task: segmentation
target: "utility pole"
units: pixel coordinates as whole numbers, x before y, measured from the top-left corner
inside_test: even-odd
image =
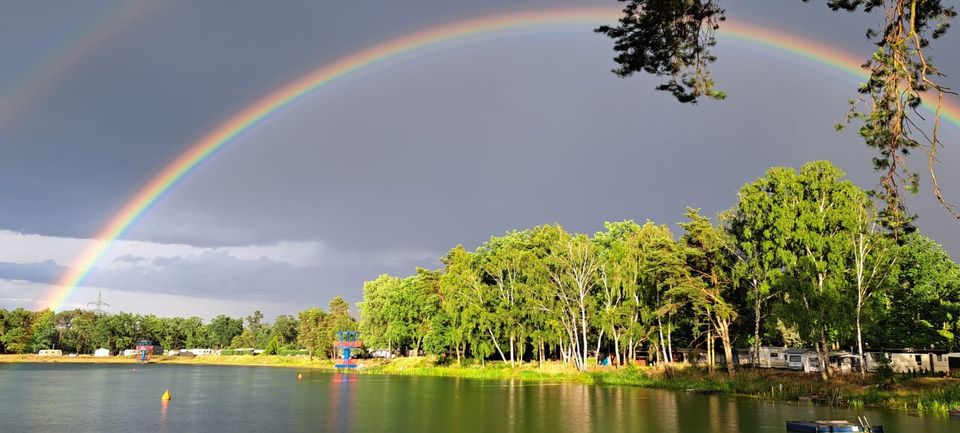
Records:
[[[87,303],[87,309],[92,311],[98,314],[106,314],[105,308],[109,308],[110,304],[103,302],[102,297],[102,291],[99,291],[97,300],[95,302],[91,302]]]

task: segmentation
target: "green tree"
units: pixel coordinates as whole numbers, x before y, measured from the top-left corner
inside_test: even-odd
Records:
[[[467,251],[460,245],[449,251],[442,261],[444,265],[444,271],[439,280],[439,294],[440,306],[447,320],[445,328],[447,335],[446,340],[453,348],[457,361],[457,365],[461,365],[461,359],[466,356],[468,342],[477,338],[479,325],[476,316],[477,305],[482,305],[483,301],[480,276],[475,264],[476,258],[474,254]]]
[[[690,303],[696,312],[706,319],[711,329],[708,333],[708,351],[712,360],[712,337],[714,330],[720,339],[723,347],[727,373],[732,378],[734,374],[732,327],[738,316],[735,300],[737,296],[731,275],[736,258],[733,253],[733,243],[728,233],[712,224],[709,219],[700,215],[698,209],[687,208],[686,215],[688,222],[679,224],[685,232],[680,241],[686,248],[686,266],[688,270],[687,281],[670,290],[669,294]]]
[[[31,328],[30,320],[33,316],[31,312],[22,308],[18,308],[8,312],[4,315],[5,331],[2,337],[2,343],[6,351],[19,354],[26,353],[31,349],[30,345],[32,336],[30,332]]]
[[[242,320],[238,319],[234,319],[224,315],[218,315],[206,326],[211,344],[217,348],[222,349],[230,346],[235,337],[242,333]]]
[[[279,315],[275,320],[271,329],[273,336],[277,337],[281,346],[285,346],[293,344],[297,341],[297,335],[299,324],[297,320],[294,316],[286,315]]]
[[[892,286],[897,255],[898,246],[887,236],[878,229],[878,219],[872,202],[865,195],[854,196],[855,208],[854,229],[851,234],[850,242],[852,246],[852,267],[854,274],[856,308],[855,313],[857,350],[861,367],[865,366],[862,325],[863,312],[877,292]],[[861,378],[866,379],[866,368],[861,368]]]
[[[741,246],[761,245],[759,253],[772,259],[767,261],[781,272],[778,284],[786,290],[786,304],[781,311],[781,320],[796,327],[807,341],[814,344],[820,356],[821,375],[825,378],[830,377],[826,364],[831,341],[835,341],[846,327],[852,297],[846,295],[853,247],[850,241],[856,232],[858,204],[866,199],[866,193],[844,177],[844,173],[827,161],[817,161],[805,164],[798,172],[788,168],[773,168],[762,178],[741,189],[741,199],[737,209],[739,221],[745,221],[738,233]]]
[[[312,356],[321,355],[325,355],[327,351],[324,326],[326,322],[326,314],[321,308],[313,307],[300,312],[298,316],[298,325],[297,339],[299,346],[308,350]]]
[[[530,265],[533,256],[529,231],[520,232],[514,231],[500,237],[492,237],[477,250],[479,264],[484,278],[492,282],[487,298],[490,304],[486,312],[489,316],[489,327],[492,340],[502,359],[508,362],[499,340],[500,335],[505,333],[505,342],[508,348],[510,365],[515,366],[518,357],[522,357],[522,351],[525,346],[525,338],[530,332],[524,325],[530,310],[527,302],[529,286],[527,282]]]
[[[358,304],[360,315],[360,328],[366,346],[377,349],[386,348],[392,355],[393,348],[398,346],[402,343],[401,339],[404,335],[404,331],[397,328],[403,325],[397,318],[398,314],[397,309],[390,300],[390,294],[398,289],[401,279],[383,274],[374,280],[365,282],[363,286],[363,301]]]
[[[55,313],[49,309],[45,309],[34,313],[31,322],[31,333],[29,347],[30,352],[35,353],[42,349],[51,349],[56,332],[55,323]]]
[[[324,332],[323,336],[325,349],[332,356],[337,356],[333,348],[333,344],[336,339],[336,333],[344,331],[354,331],[358,329],[358,324],[349,312],[349,305],[341,296],[336,296],[328,303],[328,313],[325,317],[323,325]]]
[[[204,325],[202,319],[194,316],[182,320],[177,323],[179,328],[178,333],[184,337],[184,346],[191,348],[207,348],[213,346],[208,335],[207,329]]]
[[[582,371],[587,368],[589,325],[593,319],[593,303],[595,299],[596,281],[599,271],[602,266],[594,244],[583,234],[571,235],[558,225],[537,226],[533,232],[534,241],[538,248],[544,273],[551,289],[549,297],[541,300],[539,307],[542,311],[552,314],[563,325],[568,341],[569,355],[577,369]]]
[[[631,330],[637,326],[640,316],[640,309],[638,293],[637,256],[634,242],[642,228],[633,221],[624,221],[620,222],[604,222],[606,232],[599,232],[594,235],[594,241],[598,246],[603,265],[599,270],[598,283],[600,287],[598,294],[598,323],[602,333],[606,331],[613,338],[615,363],[619,366],[623,363],[627,350],[620,350],[625,345],[632,348]]]
[[[266,355],[276,355],[280,348],[280,343],[279,336],[274,335],[269,342],[265,348],[263,354]]]
[[[936,242],[915,232],[906,237],[904,245],[897,251],[896,282],[890,289],[879,293],[875,300],[877,310],[876,317],[865,329],[866,339],[877,345],[890,347],[935,348],[954,351],[958,346],[955,336],[960,329],[960,268]]]

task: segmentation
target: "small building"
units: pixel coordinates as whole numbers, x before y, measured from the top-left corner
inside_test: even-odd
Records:
[[[43,350],[39,350],[38,355],[41,356],[62,356],[62,351],[58,349],[41,349]]]
[[[93,356],[96,357],[107,357],[111,356],[111,351],[105,348],[99,348],[94,351]]]

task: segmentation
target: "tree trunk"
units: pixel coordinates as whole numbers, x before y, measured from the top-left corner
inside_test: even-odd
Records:
[[[663,362],[667,362],[666,346],[664,338],[662,322],[660,317],[658,315],[657,320],[658,324],[659,346],[662,352]]]
[[[495,347],[497,351],[504,363],[508,362],[507,361],[505,356],[499,345],[497,340],[495,336],[492,331],[492,329],[488,328],[488,331],[490,335]]]
[[[538,368],[542,368],[542,367],[544,360],[544,345],[542,337],[540,337],[539,339],[538,337],[539,342],[538,344],[539,348],[538,353]]]
[[[860,366],[860,370],[862,379],[865,379],[865,359],[864,355],[863,346],[861,326],[861,318],[862,302],[858,297],[858,302],[856,310],[856,321],[857,335],[858,353]]]
[[[667,331],[666,335],[667,341],[667,346],[668,362],[673,363],[674,361],[672,349],[672,341],[671,337],[672,331],[672,324],[671,320],[668,320],[667,325]]]
[[[582,301],[580,304],[581,322],[582,335],[581,335],[583,347],[582,360],[582,366],[581,370],[586,370],[587,362],[587,353],[588,349],[587,336],[587,325],[585,309],[585,306]]]
[[[756,288],[755,296],[756,298],[754,308],[755,319],[754,340],[754,350],[752,356],[752,360],[754,367],[760,367],[760,355],[761,339],[760,335],[761,317],[761,304],[759,287],[756,287],[756,281],[753,282]]]
[[[821,326],[820,333],[820,342],[816,344],[818,354],[820,370],[820,375],[822,380],[826,381],[830,379],[829,366],[829,360],[828,349],[825,335]]]
[[[620,352],[620,342],[619,333],[614,330],[613,334],[614,338],[614,348],[615,358],[614,356],[616,366],[619,367],[622,363]]]
[[[735,373],[735,362],[734,364],[732,345],[729,333],[729,325],[725,325],[723,329],[720,330],[720,335],[723,346],[727,371],[728,376],[732,378]]]
[[[515,336],[511,334],[510,341],[510,363],[512,368],[515,367],[515,355],[514,351],[515,341]]]
[[[710,375],[714,375],[714,347],[713,349],[714,342],[714,338],[712,332],[712,330],[708,330],[707,345],[707,353],[708,371]]]
[[[601,329],[598,339],[596,353],[598,364],[600,363],[600,352],[602,341],[602,340],[605,330]]]

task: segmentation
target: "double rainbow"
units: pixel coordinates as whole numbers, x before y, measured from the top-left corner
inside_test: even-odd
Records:
[[[107,223],[58,281],[55,288],[42,301],[42,306],[59,310],[73,291],[89,273],[115,240],[122,236],[129,227],[178,181],[237,136],[299,98],[334,81],[382,61],[439,43],[461,40],[476,36],[518,29],[549,28],[573,26],[578,29],[583,25],[594,25],[613,22],[621,14],[617,9],[589,7],[576,7],[527,11],[481,17],[432,27],[373,46],[325,65],[271,92],[237,113],[208,133],[158,173],[131,198]],[[719,35],[783,52],[841,71],[860,79],[868,76],[860,66],[862,59],[821,43],[766,27],[732,21],[726,21]],[[945,101],[942,118],[960,129],[960,107],[951,101]]]

